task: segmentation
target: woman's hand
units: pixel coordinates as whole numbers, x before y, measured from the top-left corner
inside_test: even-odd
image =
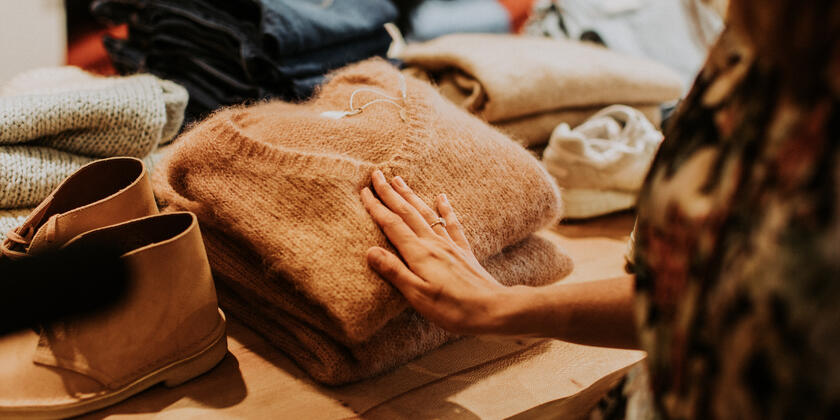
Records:
[[[372,268],[401,291],[412,306],[428,319],[448,330],[462,334],[499,334],[549,337],[592,345],[635,348],[636,344],[632,302],[633,276],[566,284],[560,283],[539,288],[521,286],[503,287],[481,266],[472,252],[458,220],[445,195],[438,196],[435,205],[445,224],[437,222],[439,215],[430,208],[397,176],[388,184],[381,171],[375,171],[372,177],[378,200],[367,187],[361,191],[362,200],[374,220],[397,249],[402,258],[378,246],[368,249],[367,258]]]
[[[412,306],[429,320],[452,332],[463,334],[497,333],[502,329],[505,294],[510,290],[497,282],[479,263],[473,253],[456,216],[445,195],[439,195],[436,200],[437,213],[425,204],[406,184],[400,177],[396,177],[389,183],[378,169],[372,174],[373,184],[379,199],[366,187],[360,193],[365,207],[403,258],[379,247],[373,247],[368,250],[367,259],[371,267],[400,290]],[[446,223],[435,223],[440,216]]]

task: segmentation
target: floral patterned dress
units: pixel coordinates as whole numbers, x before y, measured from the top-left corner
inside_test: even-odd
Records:
[[[775,64],[757,57],[735,30],[726,30],[713,48],[708,62],[670,125],[639,199],[633,271],[636,275],[636,313],[641,345],[648,352],[647,375],[629,375],[621,398],[603,401],[595,417],[707,419],[712,418],[767,419],[840,418],[840,42],[833,38],[818,46],[825,49],[823,68],[804,68],[800,77],[813,79],[789,83]],[[634,394],[646,380],[650,382],[651,398]]]

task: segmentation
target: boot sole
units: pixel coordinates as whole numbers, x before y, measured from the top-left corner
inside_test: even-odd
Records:
[[[169,364],[156,370],[113,392],[82,401],[60,406],[46,407],[22,407],[9,410],[0,409],[0,416],[4,419],[58,419],[77,416],[95,411],[116,404],[153,386],[162,383],[167,387],[176,387],[207,372],[220,363],[227,353],[227,339],[224,328],[225,320],[224,314],[220,311],[222,326],[222,334],[213,343],[191,356]]]

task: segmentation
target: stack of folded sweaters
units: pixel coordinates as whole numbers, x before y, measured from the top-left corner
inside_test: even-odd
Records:
[[[442,98],[430,84],[403,75],[384,60],[372,59],[335,72],[313,100],[298,105],[278,101],[220,111],[182,135],[165,161],[154,174],[155,191],[167,209],[186,209],[198,214],[223,307],[286,352],[319,382],[340,384],[369,377],[407,361],[454,338],[409,309],[400,293],[366,266],[365,253],[370,246],[391,246],[360,203],[359,191],[369,185],[372,170],[382,169],[388,177],[400,175],[428,202],[444,191],[457,211],[478,259],[503,284],[545,285],[560,279],[571,270],[571,261],[554,244],[534,233],[560,217],[559,193],[550,176],[531,154],[491,127]]]
[[[652,61],[623,55],[596,45],[574,41],[524,36],[491,34],[456,34],[442,37],[425,43],[411,44],[399,55],[410,68],[407,72],[430,79],[438,85],[442,94],[457,104],[476,114],[527,146],[535,146],[547,143],[553,130],[562,122],[575,127],[606,106],[621,104],[631,106],[642,112],[655,124],[660,123],[660,107],[662,103],[679,99],[684,87],[680,76],[668,68]]]
[[[64,180],[82,166],[98,158],[117,156],[132,156],[144,159],[150,167],[154,165],[158,147],[174,138],[181,127],[188,96],[186,90],[177,84],[148,75],[137,75],[126,77],[98,77],[74,67],[58,67],[32,70],[18,75],[0,87],[0,235],[21,223],[33,208]]]
[[[310,96],[315,86],[322,82],[324,73],[346,64],[386,53],[391,40],[383,25],[397,17],[396,7],[387,0],[340,1],[256,0],[96,0],[92,6],[92,13],[116,23],[129,23],[129,37],[125,40],[106,38],[105,43],[116,68],[123,73],[146,71],[175,81],[185,86],[191,94],[188,116],[198,116],[221,106],[241,103],[249,99],[272,97],[299,99]]]
[[[541,0],[534,3],[533,10],[523,31],[529,35],[566,39],[578,39],[595,38],[612,50],[631,56],[646,58],[665,64],[680,74],[686,87],[690,86],[702,66],[710,47],[723,28],[722,14],[715,12],[713,1],[698,1],[648,0],[642,1]]]

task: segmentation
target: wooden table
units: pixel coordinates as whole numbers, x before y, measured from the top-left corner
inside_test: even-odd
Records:
[[[86,416],[90,419],[147,417],[176,418],[297,418],[338,419],[354,417],[371,418],[463,418],[574,418],[586,413],[629,367],[642,361],[644,352],[592,347],[551,340],[482,337],[465,339],[449,344],[381,377],[344,387],[330,388],[317,385],[284,355],[233,318],[228,323],[229,355],[212,371],[174,389],[158,386],[115,406]],[[576,269],[565,281],[572,282],[612,277],[623,274],[623,255],[633,220],[631,215],[625,213],[582,223],[565,223],[546,233],[575,259]]]

